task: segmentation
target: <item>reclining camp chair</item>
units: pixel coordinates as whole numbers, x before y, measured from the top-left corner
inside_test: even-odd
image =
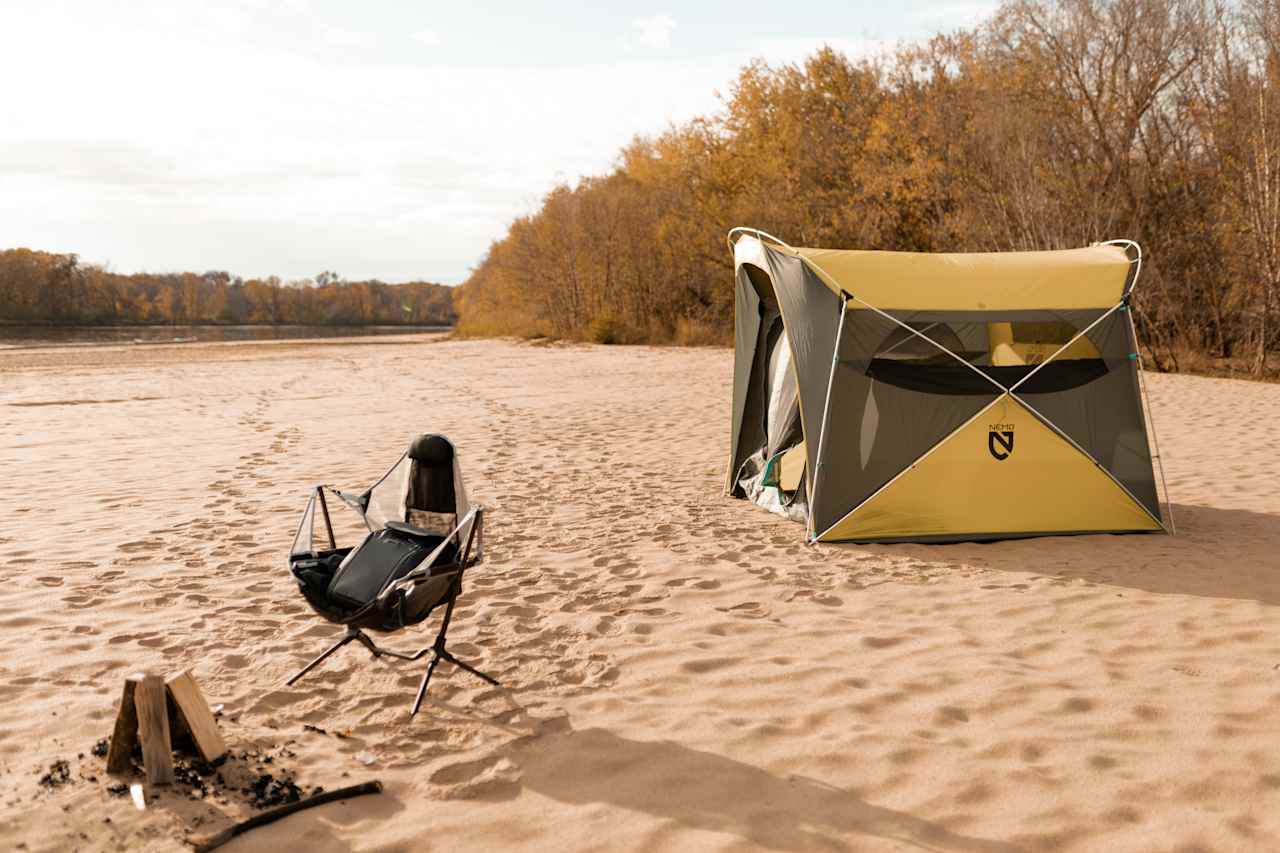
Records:
[[[376,658],[387,657],[414,662],[430,652],[431,658],[412,705],[411,717],[418,712],[433,672],[442,659],[497,686],[497,680],[453,656],[446,648],[446,636],[465,570],[481,560],[483,507],[469,507],[454,446],[442,435],[424,434],[415,439],[397,463],[371,488],[356,496],[325,485],[314,488],[289,555],[289,568],[309,606],[322,617],[348,629],[341,638],[286,682],[290,686],[346,644],[356,640]],[[380,648],[365,631],[395,632],[421,622],[443,603],[444,615],[434,643],[411,654]],[[333,495],[358,513],[369,531],[355,547],[338,547],[325,493]],[[324,538],[317,541],[316,510],[323,521]]]

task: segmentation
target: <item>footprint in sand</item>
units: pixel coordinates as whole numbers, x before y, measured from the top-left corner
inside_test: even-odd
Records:
[[[598,620],[594,628],[594,633],[601,636],[613,636],[621,632],[616,625],[616,621],[611,617],[606,616]]]
[[[737,617],[755,619],[763,618],[769,615],[769,611],[760,602],[751,601],[728,607],[716,607],[717,611],[728,613]]]
[[[708,658],[704,659],[684,662],[679,667],[684,670],[696,674],[703,674],[731,667],[739,663],[738,658]]]
[[[1090,711],[1095,707],[1095,703],[1091,700],[1080,697],[1073,697],[1064,701],[1061,706],[1061,710],[1071,713],[1084,713]]]

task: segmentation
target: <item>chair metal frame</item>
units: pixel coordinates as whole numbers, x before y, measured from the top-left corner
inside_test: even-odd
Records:
[[[433,643],[412,653],[403,653],[378,646],[371,637],[361,629],[348,626],[345,634],[337,641],[286,681],[286,686],[291,686],[340,649],[354,641],[364,646],[374,658],[388,657],[406,661],[416,661],[431,653],[431,660],[421,680],[411,707],[410,718],[416,716],[424,699],[431,678],[440,661],[444,660],[495,686],[501,686],[498,680],[454,656],[446,647],[447,633],[461,588],[463,573],[480,558],[472,559],[473,545],[483,527],[483,507],[477,506],[472,508],[440,545],[417,567],[402,578],[389,582],[379,594],[371,606],[386,605],[394,595],[409,594],[417,583],[440,575],[431,575],[431,571],[448,541],[456,539],[464,528],[470,525],[457,565],[444,599],[447,603],[440,627]],[[327,523],[327,508],[323,508],[325,514]]]

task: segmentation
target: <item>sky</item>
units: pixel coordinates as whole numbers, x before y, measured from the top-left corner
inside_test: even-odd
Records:
[[[350,279],[463,281],[514,217],[531,213],[554,184],[607,171],[630,139],[715,110],[738,68],[753,58],[795,63],[825,43],[854,56],[872,53],[937,32],[971,25],[994,11],[994,1],[898,0],[894,3],[818,0],[799,7],[753,0],[671,4],[492,2],[339,2],[328,0],[135,0],[125,3],[0,0],[0,246],[72,253],[121,273],[224,270],[243,276],[307,277],[328,269]]]

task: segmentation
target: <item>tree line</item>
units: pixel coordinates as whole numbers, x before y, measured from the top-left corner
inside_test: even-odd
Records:
[[[76,254],[59,254],[23,249],[0,250],[0,324],[22,325],[283,324],[334,325],[452,325],[456,320],[451,287],[427,282],[388,284],[377,281],[347,281],[328,271],[313,278],[285,282],[276,277],[243,279],[224,271],[123,275],[80,262]]]
[[[741,69],[716,112],[633,142],[622,150],[611,172],[553,188],[535,213],[515,220],[457,293],[461,331],[477,334],[543,335],[604,341],[728,342],[732,333],[733,296],[724,234],[735,225],[759,227],[795,245],[938,252],[1064,249],[1122,236],[1140,241],[1146,253],[1134,311],[1157,367],[1168,369],[1237,369],[1263,375],[1277,343],[1276,305],[1280,276],[1280,0],[1009,0],[981,25],[901,47],[890,55],[856,60],[825,47],[798,65],[754,62]]]

